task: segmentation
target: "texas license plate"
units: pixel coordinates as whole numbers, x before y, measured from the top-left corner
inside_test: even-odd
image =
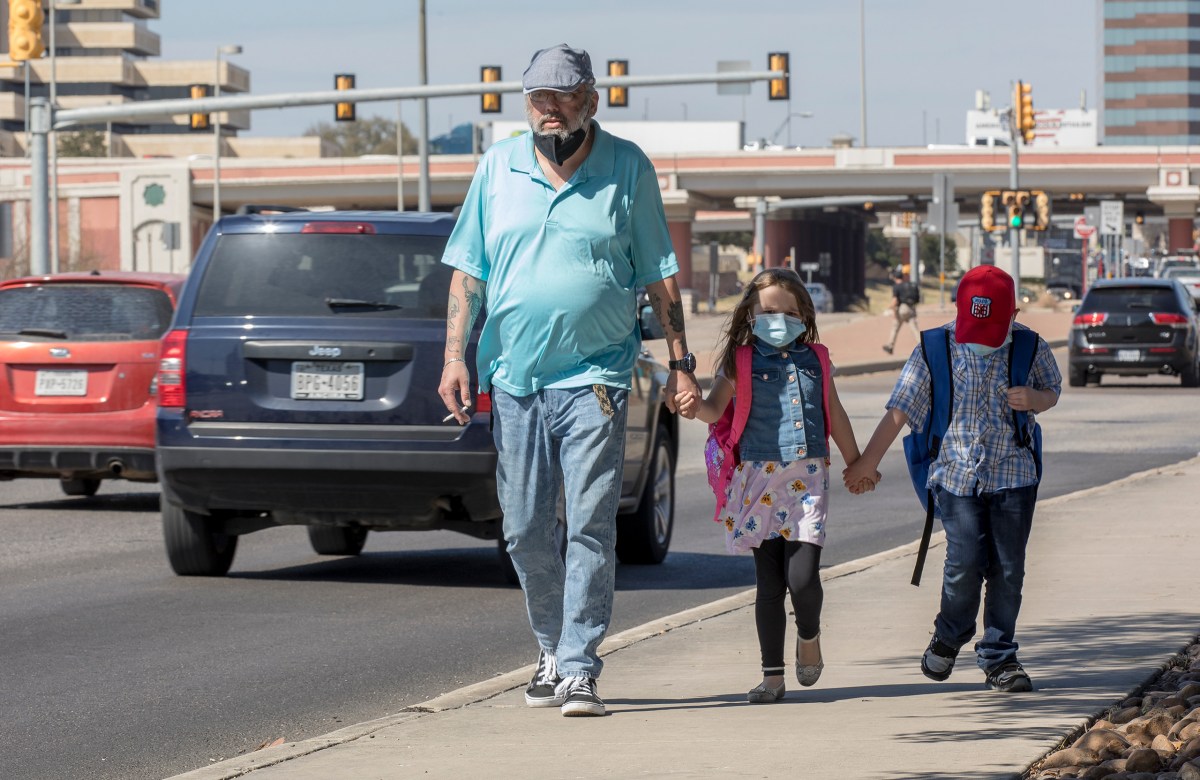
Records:
[[[1139,362],[1141,359],[1141,354],[1140,350],[1132,349],[1124,349],[1120,350],[1117,350],[1116,357],[1117,361],[1122,362]]]
[[[86,396],[87,390],[88,372],[83,370],[38,370],[36,374],[35,389],[35,396]]]
[[[291,377],[291,398],[299,400],[363,400],[363,390],[364,366],[363,362],[306,361],[293,362]]]

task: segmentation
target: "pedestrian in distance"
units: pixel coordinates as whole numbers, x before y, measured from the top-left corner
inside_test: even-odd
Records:
[[[493,433],[498,456],[497,484],[507,548],[524,593],[529,620],[539,646],[538,665],[524,697],[530,707],[559,707],[565,716],[604,715],[606,710],[596,685],[603,664],[597,650],[608,629],[614,597],[616,518],[621,486],[628,392],[639,347],[635,290],[643,285],[664,331],[671,357],[666,402],[673,412],[676,390],[697,390],[694,358],[687,350],[681,296],[674,276],[678,271],[655,170],[641,149],[608,133],[593,120],[599,103],[589,53],[561,44],[535,52],[522,80],[530,132],[492,144],[480,161],[442,260],[453,268],[449,293],[445,363],[438,393],[457,422],[466,425],[472,400],[466,350],[475,320],[487,305],[476,357],[479,390],[491,393]],[[558,540],[556,506],[561,471],[565,503],[565,559]]]
[[[1009,692],[1032,691],[1032,681],[1017,659],[1016,626],[1022,595],[1026,553],[1040,477],[1040,462],[1034,449],[1018,437],[1017,413],[1036,415],[1056,405],[1061,389],[1061,376],[1048,344],[1037,335],[1025,386],[1008,386],[1013,330],[1030,330],[1015,322],[1017,309],[1013,278],[996,266],[977,266],[962,277],[956,298],[956,320],[942,326],[948,350],[952,396],[950,421],[929,471],[927,484],[946,533],[946,554],[939,611],[934,621],[934,634],[920,661],[923,674],[938,682],[949,678],[961,647],[974,638],[982,594],[984,633],[974,647],[978,665],[991,689]],[[878,425],[860,459],[843,471],[846,485],[855,484],[877,468],[886,451],[905,425],[922,432],[932,423],[931,372],[920,344],[905,363]]]
[[[916,307],[920,301],[920,289],[916,283],[907,279],[900,268],[896,268],[893,273],[892,301],[889,310],[893,314],[894,320],[888,344],[883,345],[883,350],[889,354],[893,353],[896,340],[903,324],[908,324],[919,342],[920,338],[920,329],[918,324]]]
[[[752,551],[756,574],[755,619],[761,655],[762,681],[746,694],[750,703],[772,703],[785,696],[785,596],[790,593],[798,633],[795,656],[796,677],[802,686],[814,685],[825,668],[820,645],[820,623],[823,595],[818,566],[825,541],[829,482],[829,438],[833,439],[846,463],[854,463],[860,456],[851,425],[837,394],[827,349],[819,343],[814,305],[800,277],[790,269],[774,268],[759,273],[747,287],[731,316],[719,353],[718,371],[707,399],[685,389],[675,398],[681,415],[716,424],[739,393],[750,392],[749,411],[738,443],[739,461],[718,505],[717,519],[725,527],[727,547],[732,553]],[[873,489],[876,476],[865,474],[850,490],[855,493]],[[738,368],[739,350],[750,358],[751,374],[745,377]]]

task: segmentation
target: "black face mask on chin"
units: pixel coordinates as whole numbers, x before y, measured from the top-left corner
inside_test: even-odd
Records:
[[[533,137],[534,145],[542,154],[556,165],[561,165],[575,153],[582,146],[587,136],[587,128],[580,128],[572,133],[564,140],[554,135],[544,135],[535,132]]]

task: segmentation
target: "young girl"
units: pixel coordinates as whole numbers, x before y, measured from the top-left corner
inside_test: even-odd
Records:
[[[675,397],[681,415],[711,423],[719,419],[739,388],[736,363],[738,345],[752,345],[751,410],[739,443],[740,460],[726,493],[726,502],[717,519],[724,522],[730,552],[753,551],[757,584],[755,615],[764,679],[746,695],[750,703],[771,703],[784,697],[785,593],[790,592],[798,633],[795,666],[800,685],[815,685],[824,667],[819,641],[823,592],[819,576],[820,555],[825,539],[830,435],[848,465],[860,456],[848,417],[836,393],[825,347],[819,344],[813,303],[800,277],[789,269],[765,269],[752,280],[733,313],[720,350],[720,361],[712,389],[705,400],[685,391]],[[874,481],[865,476],[850,488],[855,493],[874,488]]]

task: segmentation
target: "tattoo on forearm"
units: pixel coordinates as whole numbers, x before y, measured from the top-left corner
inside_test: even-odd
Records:
[[[682,301],[674,301],[669,304],[667,312],[669,323],[674,332],[682,334],[684,331],[684,319]]]
[[[452,333],[455,329],[455,322],[460,310],[460,304],[458,299],[455,295],[451,294],[448,301],[447,330]]]
[[[469,324],[473,324],[482,308],[483,300],[480,288],[479,290],[470,278],[463,278],[463,285],[464,296],[468,307],[469,315]]]

